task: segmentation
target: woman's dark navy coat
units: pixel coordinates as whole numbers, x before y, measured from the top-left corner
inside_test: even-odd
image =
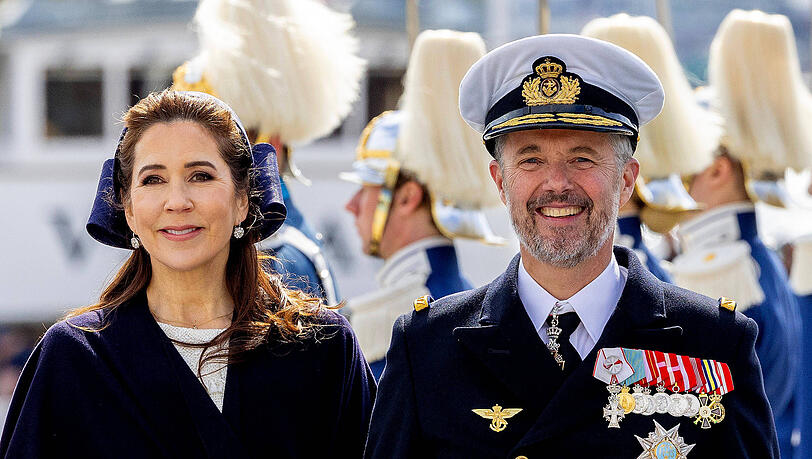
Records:
[[[46,333],[26,365],[14,395],[0,445],[0,458],[82,457],[87,458],[142,458],[345,457],[361,457],[376,387],[347,320],[328,310],[318,318],[324,325],[320,340],[308,342],[304,347],[285,348],[263,345],[249,353],[245,361],[229,364],[223,412],[219,411],[208,394],[148,312],[143,294],[119,308],[110,319],[110,326],[98,332],[82,331],[77,326],[99,328],[101,312],[92,312],[55,324]]]

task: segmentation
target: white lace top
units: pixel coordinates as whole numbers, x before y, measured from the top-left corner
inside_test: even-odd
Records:
[[[227,365],[217,362],[209,361],[202,368],[202,378],[198,378],[217,407],[222,413],[225,390],[227,371]],[[159,322],[157,323],[168,337],[176,341],[197,344],[209,342],[226,329],[199,329],[179,327]],[[187,347],[173,343],[175,347],[194,375],[198,376],[198,363],[203,352],[202,348]],[[215,349],[208,349],[207,355],[212,353]]]

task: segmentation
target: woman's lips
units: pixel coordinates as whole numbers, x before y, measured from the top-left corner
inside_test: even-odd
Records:
[[[166,238],[171,241],[184,241],[189,240],[199,235],[203,228],[197,227],[193,227],[189,227],[175,228],[165,228],[158,231]]]

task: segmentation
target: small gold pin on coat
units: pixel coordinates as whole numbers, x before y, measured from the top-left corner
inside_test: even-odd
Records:
[[[500,405],[496,404],[490,409],[473,409],[472,411],[482,417],[491,420],[489,428],[495,432],[499,432],[504,431],[508,423],[504,420],[512,417],[522,411],[524,409],[516,408],[503,409]]]

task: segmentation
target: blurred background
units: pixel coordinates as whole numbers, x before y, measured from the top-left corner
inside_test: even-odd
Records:
[[[198,3],[193,0],[0,0],[0,289],[0,425],[16,379],[36,339],[69,309],[94,302],[105,284],[129,252],[106,247],[92,240],[84,230],[103,160],[112,156],[120,130],[118,119],[126,108],[148,93],[169,86],[173,69],[197,53],[196,37],[189,25]],[[410,3],[405,0],[325,0],[331,8],[351,13],[356,21],[362,56],[369,62],[361,93],[350,116],[328,137],[293,150],[295,160],[313,184],[307,188],[296,181],[289,183],[295,200],[315,229],[324,235],[325,249],[335,272],[342,296],[351,297],[374,288],[374,274],[382,262],[363,255],[351,216],[343,208],[357,188],[337,179],[337,173],[350,169],[359,133],[372,116],[397,106],[415,24],[421,29],[442,28],[480,32],[490,49],[515,39],[539,33],[544,26],[551,32],[578,33],[589,20],[621,12],[658,18],[672,35],[679,56],[693,86],[704,85],[709,44],[721,20],[732,8],[755,9],[787,15],[793,24],[803,71],[809,75],[811,6],[809,0],[683,0],[670,2],[661,0],[422,0]],[[461,240],[456,241],[465,275],[478,286],[499,274],[517,249],[514,239],[508,246],[495,248]],[[513,238],[504,209],[494,209],[488,215],[497,234]],[[407,16],[409,3],[420,18]],[[797,181],[809,181],[808,172]]]

